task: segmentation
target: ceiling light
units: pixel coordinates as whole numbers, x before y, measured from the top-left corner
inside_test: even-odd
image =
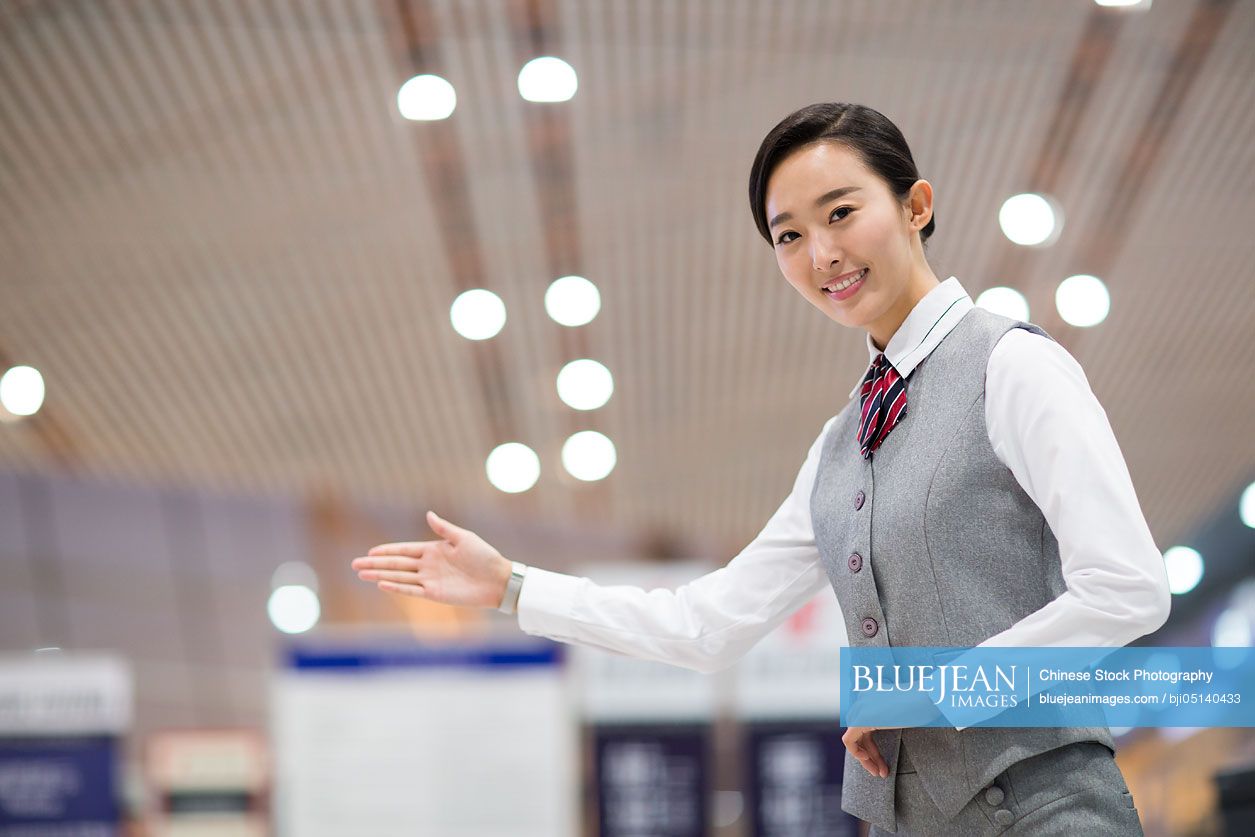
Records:
[[[525,64],[519,73],[517,83],[519,93],[525,100],[533,102],[560,102],[570,100],[574,95],[578,86],[577,76],[574,70],[567,62],[555,57],[546,56],[533,59]]]
[[[400,112],[406,119],[417,121],[433,121],[447,119],[456,107],[456,94],[452,85],[445,79],[435,75],[426,74],[413,77],[403,84],[397,93],[397,105]]]
[[[1104,282],[1095,276],[1083,274],[1078,274],[1065,279],[1057,288],[1055,296],[1056,308],[1063,320],[1071,325],[1079,327],[1091,327],[1104,321],[1110,311],[1110,297]]]
[[[498,295],[486,289],[473,289],[464,292],[455,299],[450,308],[450,319],[453,327],[458,334],[470,340],[483,340],[497,335],[503,327],[507,318],[505,305]]]

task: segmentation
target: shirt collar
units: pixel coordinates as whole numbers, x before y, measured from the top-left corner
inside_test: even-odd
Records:
[[[887,358],[903,379],[907,378],[913,370],[948,334],[975,304],[956,276],[951,276],[931,290],[915,306],[890,340],[884,351]],[[869,354],[868,367],[881,352],[872,341],[871,334],[866,333],[866,344]],[[852,398],[860,391],[866,368],[848,396]]]

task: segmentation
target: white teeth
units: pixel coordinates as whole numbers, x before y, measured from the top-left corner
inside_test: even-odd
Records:
[[[853,277],[837,285],[825,287],[823,291],[830,293],[845,289],[862,279],[868,269],[864,269]]]

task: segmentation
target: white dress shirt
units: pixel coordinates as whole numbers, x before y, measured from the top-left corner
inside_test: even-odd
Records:
[[[1066,592],[980,645],[985,646],[1123,646],[1163,625],[1171,600],[1164,563],[1139,505],[1124,459],[1106,416],[1078,362],[1058,343],[1023,329],[1011,329],[995,345],[986,367],[986,426],[993,449],[1042,512],[1058,542]],[[523,632],[711,673],[731,665],[766,634],[830,584],[813,537],[810,501],[824,438],[835,420],[833,415],[810,446],[790,493],[758,534],[730,563],[673,590],[599,585],[588,579],[529,566],[517,605],[518,624]],[[954,276],[936,286],[918,303],[888,343],[884,354],[905,379],[975,304]],[[879,352],[868,333],[869,366]],[[833,649],[848,643],[848,637],[837,637]],[[862,373],[849,396],[858,395]]]

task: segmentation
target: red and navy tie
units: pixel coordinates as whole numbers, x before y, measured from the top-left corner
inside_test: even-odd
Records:
[[[907,401],[905,381],[882,353],[874,359],[863,380],[860,397],[861,419],[857,437],[862,455],[866,460],[876,450],[906,412]]]

